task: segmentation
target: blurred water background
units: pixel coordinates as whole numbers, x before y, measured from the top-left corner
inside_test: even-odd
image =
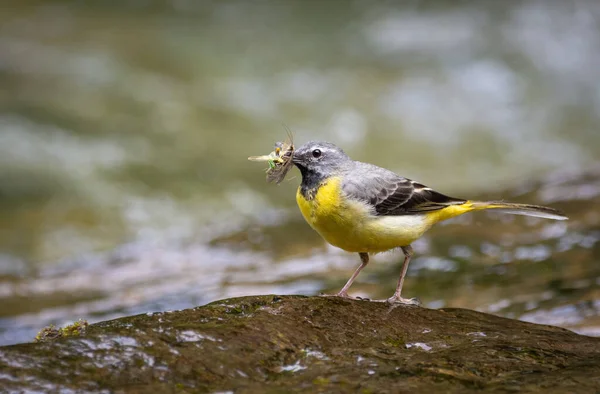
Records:
[[[600,3],[594,0],[517,2],[419,1],[163,1],[138,0],[96,1],[47,1],[5,2],[0,13],[0,345],[31,340],[41,327],[86,318],[91,322],[136,313],[191,307],[224,297],[270,293],[307,295],[338,290],[358,264],[358,257],[327,246],[301,219],[294,197],[300,174],[295,170],[281,186],[264,183],[264,165],[246,162],[247,156],[268,153],[274,142],[285,138],[284,123],[294,131],[297,145],[314,138],[335,142],[356,159],[373,162],[457,197],[483,196],[549,204],[567,211],[574,219],[563,223],[481,214],[459,219],[434,229],[419,243],[404,295],[419,296],[425,305],[466,307],[537,322],[561,325],[589,335],[600,335],[600,169]],[[359,278],[351,293],[386,298],[393,290],[402,258],[400,252],[378,255]]]

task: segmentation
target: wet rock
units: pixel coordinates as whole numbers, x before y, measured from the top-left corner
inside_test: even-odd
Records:
[[[289,296],[257,296],[218,301],[195,309],[133,316],[91,325],[79,336],[59,338],[52,341],[0,347],[0,391],[39,391],[48,392],[64,390],[138,392],[264,392],[267,388],[273,392],[476,392],[482,390],[496,391],[593,392],[600,390],[600,338],[581,336],[565,329],[528,323],[462,309],[428,309],[416,307],[390,306],[384,303],[333,298]]]

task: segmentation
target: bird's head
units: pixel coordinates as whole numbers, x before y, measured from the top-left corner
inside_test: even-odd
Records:
[[[326,176],[336,173],[353,161],[346,155],[342,149],[331,143],[318,141],[310,141],[301,146],[294,152],[292,160],[295,165],[299,168],[303,176],[308,173],[315,173]]]

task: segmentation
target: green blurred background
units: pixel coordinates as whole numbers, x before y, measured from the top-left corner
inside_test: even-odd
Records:
[[[273,292],[314,294],[341,286],[358,263],[357,257],[328,247],[302,222],[293,197],[300,177],[295,169],[282,185],[265,184],[262,164],[247,163],[246,156],[269,153],[274,142],[285,138],[285,124],[294,131],[297,145],[314,138],[335,142],[354,158],[375,163],[455,196],[525,197],[519,200],[552,204],[561,199],[547,187],[581,178],[575,197],[597,198],[600,184],[595,177],[578,178],[600,162],[600,4],[596,1],[403,1],[164,1],[6,1],[0,13],[0,344],[31,340],[39,327],[85,318],[94,321],[133,313],[188,307],[223,297]],[[528,320],[587,328],[587,333],[600,334],[599,227],[594,205],[581,214],[580,239],[567,241],[574,230],[565,224],[509,219],[486,222],[488,216],[455,221],[416,246],[424,259],[417,260],[406,287],[430,306],[463,306],[520,318],[528,310],[542,315]],[[358,282],[355,293],[388,297],[399,271],[399,254],[379,255]],[[504,257],[506,236],[532,227],[551,237],[530,239],[525,252]],[[562,241],[586,251],[576,277],[571,278],[573,259],[554,255]],[[523,286],[516,278],[538,279],[529,294],[520,298],[507,283]],[[586,290],[561,299],[565,287]],[[462,236],[463,224],[481,226]],[[512,262],[530,260],[512,272]],[[565,276],[584,285],[564,285]],[[431,247],[434,238],[445,248]],[[552,238],[554,245],[536,244]],[[556,298],[557,304],[538,304]]]

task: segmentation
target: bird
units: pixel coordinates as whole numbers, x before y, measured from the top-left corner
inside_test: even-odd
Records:
[[[566,216],[556,209],[541,206],[500,201],[476,201],[450,197],[420,183],[401,176],[387,169],[371,164],[353,160],[340,148],[332,143],[320,141],[309,141],[295,150],[291,159],[300,172],[302,179],[296,194],[296,201],[306,222],[328,243],[348,252],[359,253],[360,264],[340,291],[335,296],[352,299],[348,291],[357,277],[370,261],[370,255],[400,248],[405,256],[394,294],[385,301],[394,304],[419,305],[417,298],[402,298],[402,289],[409,264],[414,253],[411,245],[436,223],[470,212],[490,209],[505,213],[538,217],[557,220],[567,220]]]

